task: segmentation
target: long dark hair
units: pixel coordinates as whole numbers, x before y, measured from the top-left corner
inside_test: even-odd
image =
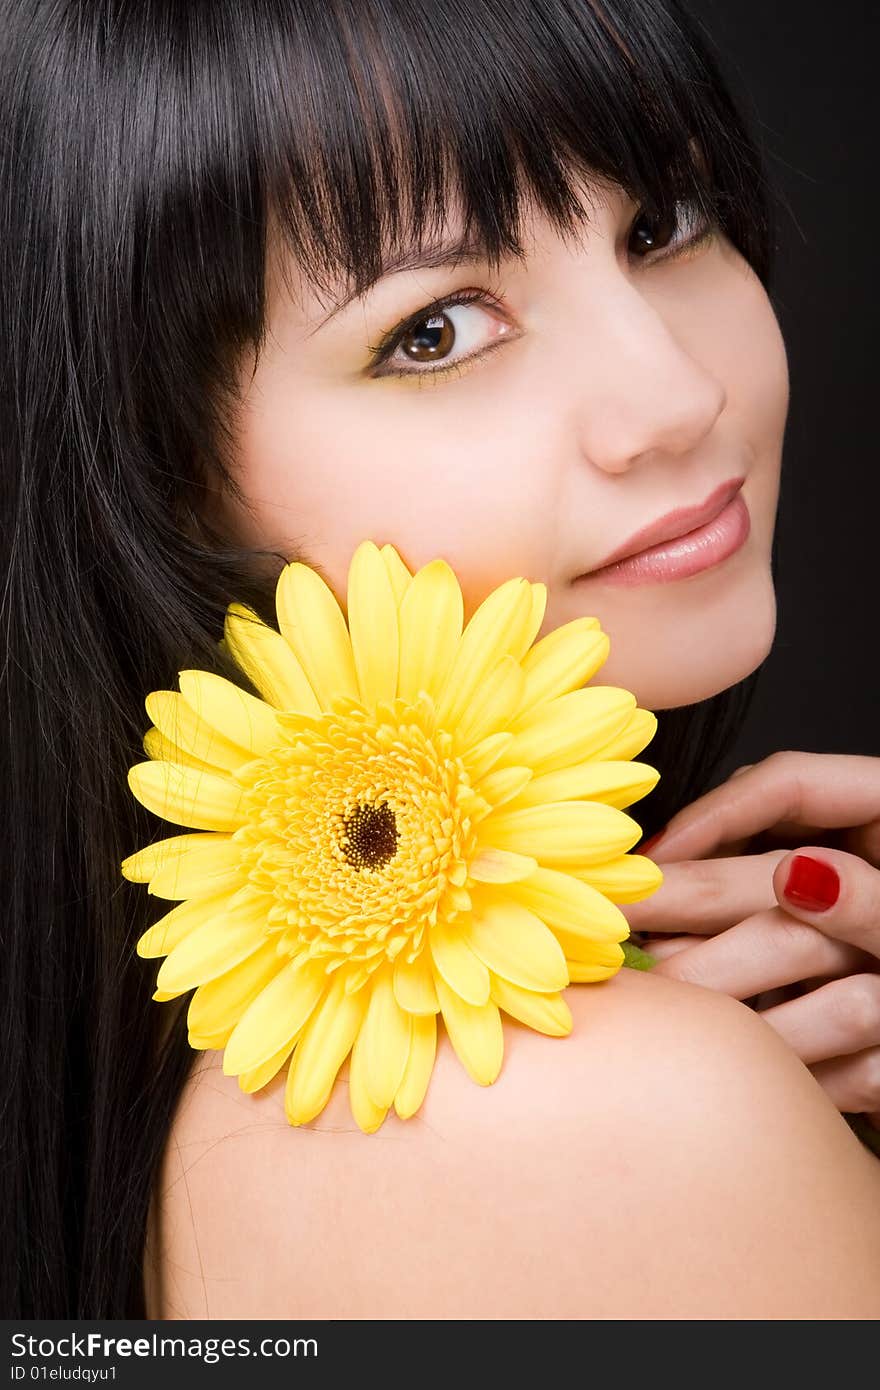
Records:
[[[206,523],[202,500],[209,477],[235,492],[235,367],[244,348],[262,345],[267,231],[275,215],[289,248],[317,287],[342,273],[358,291],[380,272],[380,249],[434,227],[454,189],[489,258],[516,249],[520,196],[528,191],[562,231],[576,233],[584,215],[574,175],[612,182],[661,215],[675,198],[692,198],[718,223],[767,287],[773,236],[762,161],[729,95],[702,32],[673,0],[321,0],[33,0],[2,0],[0,242],[0,480],[4,541],[1,783],[6,803],[2,849],[0,1313],[7,1318],[144,1317],[143,1262],[147,1207],[176,1104],[193,1061],[182,1009],[165,1038],[152,992],[156,963],[138,959],[133,945],[155,916],[155,904],[118,872],[121,859],[167,829],[139,807],[126,787],[126,769],[143,757],[144,696],[189,666],[225,670],[219,639],[226,603],[241,598],[271,620],[275,574],[289,557],[247,551]],[[751,693],[753,677],[699,705],[664,713],[648,756],[664,773],[643,824],[647,834],[706,785]]]

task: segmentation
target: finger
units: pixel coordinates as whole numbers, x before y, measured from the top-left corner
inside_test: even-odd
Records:
[[[765,1021],[777,1031],[804,1062],[809,1064],[855,1053],[880,1044],[880,974],[864,973],[849,975],[793,1000],[760,1011]]]
[[[712,855],[721,844],[759,834],[771,827],[786,826],[791,832],[859,826],[880,819],[880,759],[867,756],[782,751],[742,770],[673,816],[650,856],[663,863],[671,859],[692,859]]]
[[[854,1113],[873,1112],[880,1103],[880,1047],[872,1047],[860,1053],[821,1062],[811,1067],[811,1072],[839,1110]]]
[[[795,852],[784,855],[776,865],[772,877],[774,892],[779,903],[790,916],[817,925],[825,935],[850,943],[880,959],[880,871],[856,856],[826,847],[816,848],[808,846]]]
[[[742,1000],[781,986],[795,983],[812,975],[821,974],[836,978],[865,968],[866,954],[847,944],[828,937],[821,931],[791,918],[778,907],[758,914],[667,959],[658,961],[652,972],[722,992]]]
[[[701,939],[692,935],[677,937],[659,938],[655,940],[648,939],[644,944],[643,949],[651,956],[658,960],[669,957],[682,950],[687,949]]]
[[[620,905],[632,929],[641,932],[710,935],[729,928],[754,913],[778,905],[773,885],[773,873],[780,859],[786,857],[789,851],[781,850],[761,855],[690,861],[663,865],[663,882],[650,896],[636,903]]]

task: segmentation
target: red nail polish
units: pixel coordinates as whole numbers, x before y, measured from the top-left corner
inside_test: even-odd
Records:
[[[641,854],[646,854],[652,848],[656,846],[665,833],[666,826],[663,829],[645,842],[638,846],[637,852]]]
[[[837,871],[830,865],[805,854],[797,854],[792,861],[783,893],[793,904],[811,912],[823,912],[836,903],[840,890],[840,880]]]

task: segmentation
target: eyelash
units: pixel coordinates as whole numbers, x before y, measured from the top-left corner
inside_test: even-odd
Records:
[[[368,373],[377,377],[433,378],[464,374],[477,359],[481,360],[510,341],[504,336],[488,347],[448,365],[417,368],[390,368],[379,373],[376,369],[388,360],[409,331],[428,318],[442,313],[445,309],[471,303],[477,303],[504,312],[495,293],[482,289],[455,291],[422,306],[383,336],[377,345],[367,347],[373,355],[367,369]],[[649,255],[638,258],[653,264],[674,259],[713,240],[715,235],[715,228],[712,222],[704,219],[695,233],[669,251],[664,251],[654,256]],[[641,209],[631,225],[630,232],[646,211]]]

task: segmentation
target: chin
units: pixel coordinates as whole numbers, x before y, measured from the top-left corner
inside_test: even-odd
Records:
[[[738,683],[760,667],[772,648],[776,626],[776,600],[769,572],[764,573],[759,584],[736,586],[735,602],[720,606],[729,610],[725,614],[715,604],[699,608],[691,615],[680,611],[668,626],[658,620],[649,640],[630,645],[622,633],[615,652],[614,632],[608,627],[613,646],[606,662],[593,679],[594,684],[623,686],[634,694],[640,706],[654,711],[698,703]]]

